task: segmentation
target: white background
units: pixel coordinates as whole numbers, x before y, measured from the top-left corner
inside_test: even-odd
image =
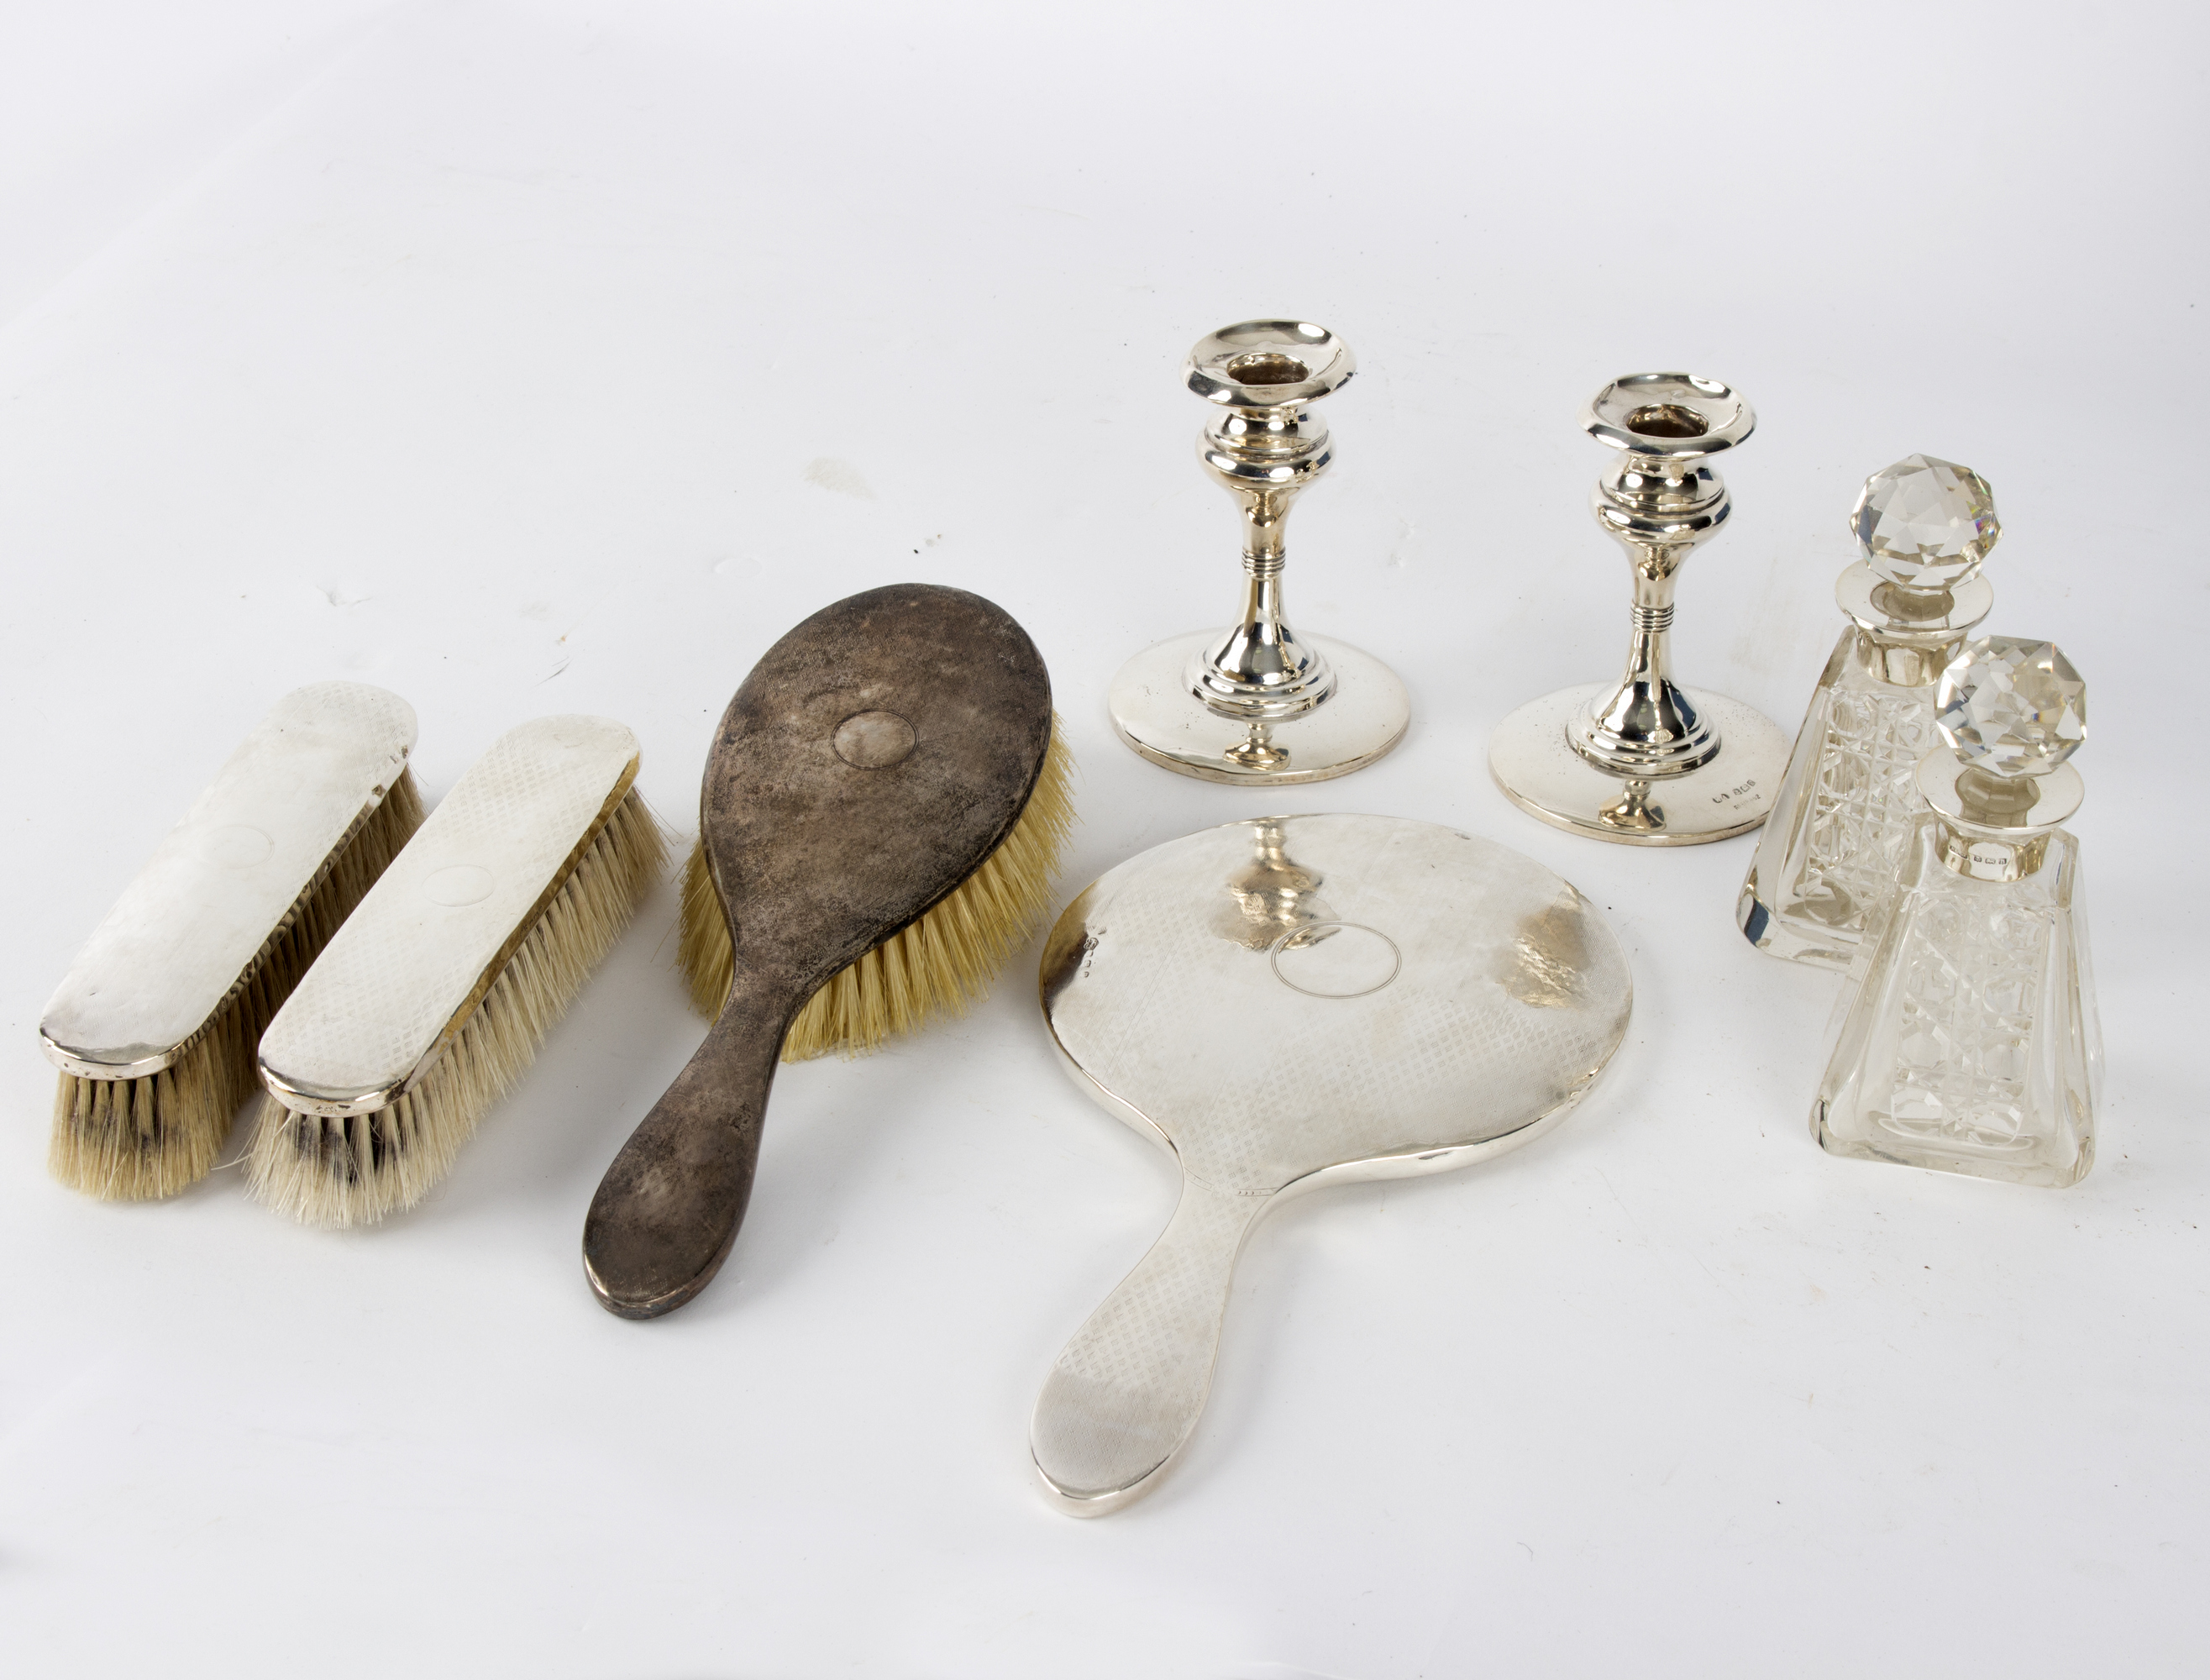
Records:
[[[1223,1677],[2176,1673],[2200,1668],[2206,1552],[2206,1147],[2194,668],[2201,662],[2206,25],[2194,5],[844,7],[9,0],[0,16],[0,691],[5,697],[0,1095],[0,1661],[11,1674]],[[296,1230],[245,1200],[234,1168],[165,1206],[100,1206],[50,1182],[39,1011],[81,940],[240,735],[290,686],[353,676],[411,699],[432,798],[513,722],[556,710],[608,713],[640,733],[648,796],[686,829],[711,722],[760,650],[829,599],[909,577],[970,586],[1011,609],[1044,650],[1079,758],[1084,818],[1061,895],[1144,846],[1265,809],[1381,811],[1465,827],[1543,860],[1603,905],[1635,965],[1634,1024],[1604,1085],[1556,1134],[1485,1169],[1307,1199],[1262,1225],[1243,1261],[1211,1406],[1184,1463],[1149,1500],[1093,1525],[1052,1514],[1029,1484],[1026,1416],[1056,1350],[1165,1222],[1174,1169],[1060,1077],[1036,1018],[1032,946],[973,1016],[861,1062],[803,1065],[778,1081],[752,1213],[720,1281],[670,1320],[620,1323],[593,1303],[577,1261],[581,1215],[606,1162],[701,1037],[671,970],[675,895],[662,889],[429,1205],[365,1235]],[[1861,478],[1911,450],[1971,462],[1999,493],[1994,630],[2059,638],[2093,688],[2083,838],[2110,1067],[2098,1165],[2077,1189],[2027,1190],[1827,1158],[1804,1125],[1834,979],[1755,956],[1731,922],[1750,840],[1669,854],[1574,841],[1514,812],[1486,775],[1488,732],[1519,701],[1615,668],[1626,569],[1584,509],[1602,456],[1573,416],[1610,376],[1682,366],[1737,384],[1762,423],[1725,466],[1737,514],[1684,574],[1679,668],[1795,727],[1839,622],[1830,595]],[[1280,311],[1343,332],[1362,371],[1328,408],[1339,464],[1291,526],[1295,621],[1380,653],[1410,683],[1416,721],[1394,757],[1348,781],[1267,795],[1175,778],[1114,744],[1102,695],[1126,656],[1231,610],[1236,522],[1194,466],[1181,353],[1219,323]]]

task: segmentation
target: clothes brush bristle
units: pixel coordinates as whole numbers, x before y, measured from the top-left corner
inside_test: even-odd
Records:
[[[873,1051],[889,1036],[914,1030],[934,1018],[958,1015],[987,989],[1009,957],[1030,938],[1051,907],[1053,885],[1074,819],[1071,757],[1055,717],[1044,764],[1022,814],[1006,837],[975,873],[926,914],[830,978],[802,1007],[785,1037],[782,1060],[801,1061],[836,1050],[853,1056]],[[702,843],[694,843],[685,873],[679,956],[695,1008],[709,1018],[719,1016],[734,980],[734,954],[728,925]]]
[[[409,770],[339,848],[270,935],[216,1012],[168,1067],[141,1079],[109,1080],[63,1074],[59,1079],[49,1154],[51,1175],[73,1188],[108,1200],[153,1200],[177,1194],[202,1178],[218,1161],[240,1105],[259,1088],[255,1056],[261,1036],[316,958],[425,819],[423,803]]]
[[[668,841],[658,820],[632,788],[602,825],[445,1050],[388,1106],[361,1115],[327,1116],[295,1112],[264,1091],[247,1164],[248,1187],[257,1200],[306,1224],[338,1228],[371,1224],[416,1205],[444,1177],[486,1112],[528,1068],[540,1046],[665,871]]]

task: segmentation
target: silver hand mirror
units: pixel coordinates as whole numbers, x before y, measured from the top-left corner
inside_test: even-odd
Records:
[[[1180,1201],[1161,1238],[1063,1349],[1040,1395],[1031,1425],[1031,1454],[1048,1497],[1072,1514],[1104,1514],[1145,1492],[1187,1442],[1205,1401],[1236,1256],[1262,1213],[1287,1197],[1336,1182],[1430,1173],[1471,1164],[1530,1140],[1562,1117],[1589,1088],[1622,1040],[1632,1003],[1626,956],[1593,907],[1566,880],[1503,846],[1433,825],[1373,815],[1307,815],[1232,823],[1159,846],[1110,870],[1066,909],[1046,942],[1039,982],[1046,1021],[1078,1084],[1110,1112],[1167,1149],[1183,1169]]]

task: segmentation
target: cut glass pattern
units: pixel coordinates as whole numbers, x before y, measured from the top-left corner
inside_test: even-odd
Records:
[[[1970,888],[2002,885],[1972,882],[1944,868],[1947,880],[1929,883],[1902,934],[1896,1061],[1885,1104],[1873,1120],[1905,1144],[1982,1151],[1998,1157],[2023,1157],[2036,1146],[2028,1075],[2037,976],[2045,960],[2050,908],[2046,883],[2037,874],[2015,884],[2002,905],[1975,903]]]
[[[2092,1167],[2101,1049],[2077,889],[2078,843],[2061,830],[2048,836],[2041,867],[2015,881],[1977,879],[1950,868],[1940,856],[1945,825],[1929,813],[1914,825],[1896,890],[1874,908],[1832,1036],[1832,1054],[1812,1118],[1814,1134],[1829,1151],[2025,1183],[2058,1186],[2074,1183]]]
[[[1845,685],[1835,690],[1819,753],[1807,839],[1798,884],[1790,897],[1826,928],[1861,934],[1867,907],[1891,888],[1913,819],[1923,807],[1914,781],[1916,765],[1932,745],[1931,710],[1923,692]]]
[[[1861,632],[1845,631],[1822,675],[1745,885],[1738,916],[1753,944],[1771,954],[1820,966],[1845,969],[1861,936],[1868,907],[1890,891],[1912,823],[1925,807],[1914,780],[1917,761],[1939,742],[1933,724],[1932,687],[1889,685],[1871,674],[1856,651]]]

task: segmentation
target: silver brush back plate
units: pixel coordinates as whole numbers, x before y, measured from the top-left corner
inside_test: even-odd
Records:
[[[539,719],[508,732],[460,779],[362,901],[273,1020],[259,1049],[263,1083],[293,1110],[334,1116],[385,1108],[437,1061],[634,780],[640,749],[626,727],[603,718],[569,716]]]
[[[1071,1514],[1101,1514],[1138,1496],[1183,1447],[1204,1403],[1236,1252],[1265,1208],[1286,1196],[1344,1180],[1410,1175],[1467,1165],[1526,1142],[1563,1115],[1587,1090],[1622,1040],[1633,1000],[1627,958],[1600,916],[1573,886],[1536,862],[1495,843],[1426,823],[1368,815],[1309,815],[1241,821],[1172,841],[1112,869],[1068,906],[1047,940],[1039,980],[1048,1026],[1079,1085],[1109,1111],[1167,1147],[1184,1169],[1180,1205],[1157,1244],[1063,1350],[1037,1403],[1030,1445],[1047,1495]]]
[[[402,775],[418,730],[414,709],[401,698],[370,685],[329,681],[287,693],[245,738],[91,936],[47,1006],[39,1027],[46,1055],[67,1073],[92,1079],[142,1079],[169,1065],[218,1010],[317,876]]]

